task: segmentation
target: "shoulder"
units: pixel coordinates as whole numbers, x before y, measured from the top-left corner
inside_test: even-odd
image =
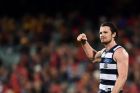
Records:
[[[103,50],[97,51],[97,52],[95,56],[95,58],[100,57],[101,57],[102,53],[104,52],[105,48],[101,49]]]
[[[105,48],[99,51],[98,50],[96,54],[95,55],[95,56],[92,61],[93,63],[98,62],[102,61],[101,60],[101,56],[103,52],[105,49]]]
[[[103,50],[98,51],[101,55],[105,50],[105,48],[101,49]]]
[[[129,55],[127,51],[122,47],[120,48],[118,48],[114,53],[114,58],[115,60],[122,59],[128,59]]]
[[[114,54],[119,55],[121,55],[128,56],[128,52],[122,47],[120,48],[118,48],[114,53]]]

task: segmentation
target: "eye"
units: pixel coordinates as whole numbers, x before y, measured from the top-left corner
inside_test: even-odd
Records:
[[[104,31],[104,33],[109,33],[106,31]]]
[[[99,34],[102,34],[102,32],[99,32]]]

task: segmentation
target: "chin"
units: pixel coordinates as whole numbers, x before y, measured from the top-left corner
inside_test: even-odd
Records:
[[[101,43],[106,45],[110,43],[111,42],[101,42]]]

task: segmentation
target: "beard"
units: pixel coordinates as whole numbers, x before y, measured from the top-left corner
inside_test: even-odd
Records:
[[[101,41],[101,43],[105,45],[109,44],[112,40],[107,40],[109,41]]]

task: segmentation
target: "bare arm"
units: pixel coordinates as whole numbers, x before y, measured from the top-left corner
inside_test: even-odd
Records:
[[[94,58],[97,52],[95,49],[94,50],[86,40],[84,44],[82,44],[82,47],[88,58],[92,61]]]
[[[87,38],[85,34],[84,33],[80,34],[77,38],[77,41],[80,41],[82,45],[82,47],[87,56],[90,61],[94,62],[98,62],[100,60],[101,52],[102,51],[98,51],[98,52],[90,46],[91,45],[87,42]]]
[[[123,87],[127,79],[128,71],[128,65],[129,57],[127,52],[122,48],[119,49],[118,48],[114,54],[114,59],[116,60],[118,69],[118,78],[117,79],[114,87],[112,93],[119,93],[119,92]]]

